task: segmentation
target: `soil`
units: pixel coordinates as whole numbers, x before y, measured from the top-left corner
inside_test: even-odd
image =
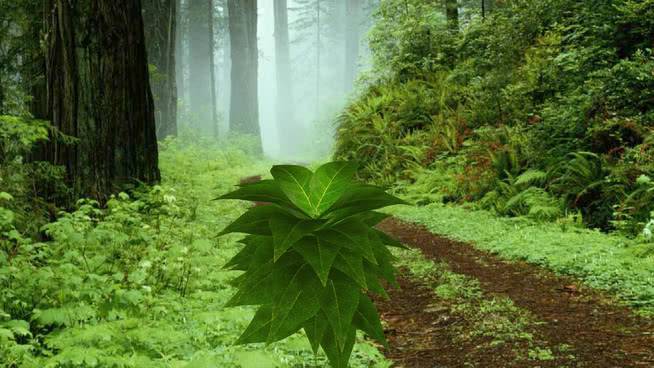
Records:
[[[603,368],[654,367],[654,321],[638,316],[603,293],[585,287],[576,280],[556,275],[539,267],[522,262],[506,262],[493,255],[475,248],[469,244],[451,240],[431,233],[423,227],[390,218],[379,225],[380,229],[407,245],[419,249],[427,258],[447,263],[454,272],[478,279],[485,294],[503,296],[512,299],[515,305],[528,311],[538,319],[538,335],[546,339],[550,346],[568,345],[575,359],[565,366]],[[390,349],[384,352],[400,367],[494,367],[559,367],[557,360],[516,363],[513,351],[504,346],[481,350],[476,348],[485,341],[456,341],[453,335],[461,326],[453,327],[458,323],[466,323],[432,307],[435,297],[434,292],[403,275],[399,281],[402,289],[390,291],[391,301],[377,300],[378,307],[386,323]]]

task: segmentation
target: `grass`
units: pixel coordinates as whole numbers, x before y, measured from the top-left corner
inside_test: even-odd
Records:
[[[523,260],[546,268],[560,274],[573,276],[582,280],[586,285],[607,291],[616,296],[623,302],[648,315],[654,314],[654,258],[647,257],[643,246],[626,238],[614,235],[609,235],[595,231],[550,223],[541,223],[521,218],[501,218],[487,211],[469,210],[461,207],[449,206],[434,203],[423,207],[399,206],[389,209],[392,214],[404,220],[425,225],[430,231],[458,240],[470,242],[476,247],[494,253],[507,260]]]

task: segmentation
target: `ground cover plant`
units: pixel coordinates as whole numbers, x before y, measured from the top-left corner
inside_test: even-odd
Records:
[[[303,336],[293,336],[273,346],[237,346],[233,344],[254,314],[250,307],[228,308],[224,305],[236,290],[229,283],[239,275],[221,268],[239,251],[238,236],[232,235],[216,240],[216,232],[247,210],[247,205],[237,201],[222,202],[211,201],[217,194],[229,192],[240,178],[269,167],[267,163],[260,163],[249,154],[247,139],[238,139],[240,147],[224,144],[218,145],[193,136],[168,141],[161,146],[163,181],[161,185],[115,196],[105,208],[90,200],[81,201],[74,212],[60,214],[59,220],[45,226],[49,239],[38,242],[29,237],[16,222],[12,202],[18,200],[5,191],[0,196],[0,291],[0,367],[139,367],[321,367],[326,365],[324,354],[315,355]],[[389,366],[376,348],[357,339],[351,361],[351,367]]]
[[[394,215],[405,220],[423,224],[436,234],[444,234],[455,239],[468,242],[481,249],[490,251],[510,260],[522,260],[545,267],[561,274],[574,276],[582,280],[591,287],[610,291],[624,302],[647,314],[654,313],[654,289],[652,281],[654,269],[649,246],[622,236],[605,234],[580,227],[572,223],[562,222],[558,224],[543,223],[523,218],[499,218],[488,211],[473,210],[439,204],[432,204],[424,207],[398,207],[389,209]]]
[[[415,192],[423,203],[432,201],[470,203],[503,216],[526,216],[547,222],[575,213],[587,227],[619,232],[632,238],[643,233],[654,206],[651,196],[652,160],[654,68],[649,27],[654,2],[629,0],[586,2],[563,0],[533,1],[517,0],[484,2],[483,15],[478,3],[458,1],[457,23],[442,9],[425,0],[390,0],[381,2],[369,39],[374,63],[367,83],[339,116],[334,158],[341,159],[359,158],[362,163],[358,176],[364,180],[396,187],[399,192]]]
[[[239,292],[228,302],[228,306],[255,305],[260,306],[251,323],[238,340],[239,344],[256,343],[272,343],[283,339],[303,329],[316,354],[321,346],[333,367],[347,367],[358,329],[382,344],[386,342],[377,311],[366,291],[386,296],[380,281],[384,279],[391,284],[395,283],[395,271],[391,263],[393,258],[386,246],[403,246],[373,227],[388,216],[372,210],[404,202],[376,187],[354,182],[353,178],[358,165],[347,162],[331,162],[318,167],[314,172],[301,166],[274,166],[271,171],[273,179],[243,185],[234,192],[224,195],[219,199],[238,199],[267,204],[253,207],[227,227],[221,234],[240,233],[250,234],[241,241],[245,246],[225,267],[245,272],[234,282]]]

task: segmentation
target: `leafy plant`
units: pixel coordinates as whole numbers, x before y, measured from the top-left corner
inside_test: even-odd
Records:
[[[239,290],[229,302],[227,306],[258,305],[259,309],[248,327],[238,340],[237,344],[270,343],[281,340],[303,329],[315,353],[321,347],[334,367],[347,367],[356,336],[356,330],[361,330],[381,343],[386,344],[378,313],[366,292],[372,292],[387,297],[380,278],[396,285],[392,263],[393,257],[386,246],[402,247],[399,243],[372,227],[388,216],[373,210],[405,202],[374,186],[356,183],[352,179],[359,165],[348,162],[332,162],[319,167],[315,172],[300,166],[274,166],[271,171],[273,179],[244,185],[218,199],[239,199],[270,204],[252,208],[224,229],[220,235],[235,233],[249,234],[241,242],[246,246],[224,267],[245,272],[234,282]]]

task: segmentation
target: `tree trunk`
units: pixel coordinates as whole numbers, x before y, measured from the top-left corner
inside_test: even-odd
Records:
[[[363,5],[360,0],[346,0],[346,24],[345,47],[345,91],[348,92],[352,90],[354,81],[356,77],[358,69],[358,63],[360,40],[360,32],[361,14]]]
[[[482,17],[485,18],[492,10],[494,1],[492,0],[483,0],[481,1],[482,11]]]
[[[235,132],[255,135],[261,141],[259,124],[258,101],[258,57],[257,34],[257,0],[228,0],[232,69],[231,78],[230,129]]]
[[[457,32],[459,31],[459,17],[458,0],[445,0],[446,10],[446,15],[448,26],[452,31]]]
[[[216,92],[216,75],[215,52],[215,41],[214,18],[214,5],[213,0],[208,0],[209,28],[209,36],[210,42],[209,49],[210,71],[210,88],[211,102],[212,124],[214,137],[218,138],[219,134],[218,116],[216,104],[217,103]]]
[[[143,0],[144,17],[146,42],[149,62],[156,67],[156,72],[153,78],[152,87],[155,103],[155,114],[157,125],[157,135],[159,139],[177,135],[177,90],[176,67],[177,6],[177,0]]]
[[[280,149],[283,153],[294,154],[295,150],[293,148],[294,144],[303,135],[296,123],[292,105],[293,101],[293,93],[291,73],[290,46],[288,22],[288,7],[287,0],[275,0],[274,4],[275,30],[276,79],[277,83],[277,125],[279,136]]]
[[[153,101],[150,88],[140,0],[85,0],[74,2],[63,0],[47,0],[50,10],[48,14],[47,57],[48,115],[53,125],[63,133],[78,138],[74,146],[52,141],[46,149],[45,158],[56,165],[65,165],[67,178],[76,195],[88,195],[103,201],[112,193],[139,182],[152,183],[160,180]]]
[[[211,70],[210,61],[210,36],[209,27],[208,0],[188,0],[189,8],[189,83],[189,100],[190,113],[199,120],[196,122],[210,135],[213,131],[213,124],[210,123],[213,118],[211,110],[211,89],[210,74]]]
[[[178,101],[181,100],[181,104],[178,103],[177,120],[179,123],[181,115],[182,117],[186,112],[186,91],[185,74],[186,66],[185,49],[187,32],[186,11],[186,2],[183,0],[177,0],[176,41],[175,51],[176,65],[176,80]]]
[[[321,8],[321,0],[316,0],[316,63],[316,78],[315,85],[316,91],[316,120],[320,118],[320,112],[321,90],[321,47],[322,41]]]

